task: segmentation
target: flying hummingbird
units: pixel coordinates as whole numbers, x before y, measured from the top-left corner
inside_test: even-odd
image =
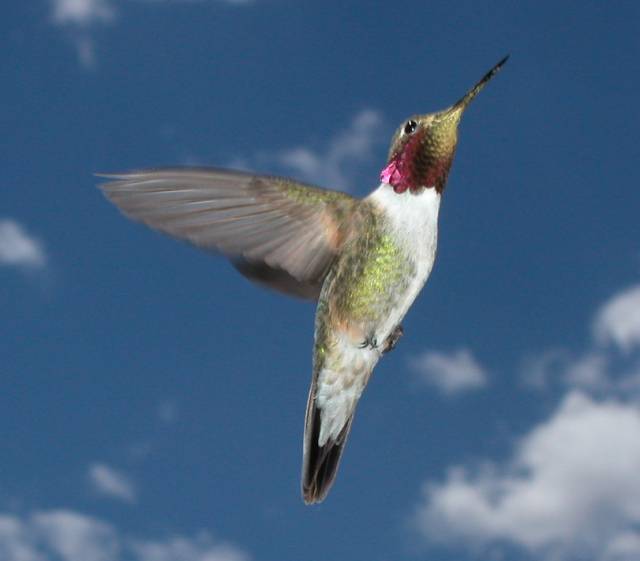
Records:
[[[152,169],[105,176],[114,180],[101,186],[106,196],[129,217],[170,235],[228,256],[239,270],[250,279],[290,295],[317,300],[312,377],[306,411],[303,446],[302,495],[306,504],[323,501],[332,486],[359,399],[380,356],[393,349],[403,332],[401,322],[431,272],[436,252],[438,211],[456,148],[458,124],[467,106],[506,62],[506,56],[458,101],[444,111],[410,117],[399,126],[392,140],[387,163],[381,172],[379,187],[361,200],[341,192],[321,189],[288,179],[210,168],[182,168]]]

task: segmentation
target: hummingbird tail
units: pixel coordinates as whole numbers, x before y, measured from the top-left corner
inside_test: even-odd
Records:
[[[344,447],[350,431],[353,415],[349,416],[343,428],[335,439],[330,438],[320,447],[319,442],[321,427],[321,420],[320,409],[316,406],[314,396],[310,392],[305,421],[304,451],[302,481],[302,491],[304,502],[308,504],[318,503],[324,500],[334,481]]]

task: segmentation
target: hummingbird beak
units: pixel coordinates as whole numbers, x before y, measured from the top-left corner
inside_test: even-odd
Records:
[[[392,185],[398,194],[409,188],[414,189],[421,186],[434,186],[438,192],[442,192],[456,149],[458,137],[458,126],[462,115],[469,104],[502,67],[510,57],[506,56],[501,60],[474,85],[466,94],[450,107],[436,113],[414,116],[399,128],[391,144],[387,166],[382,171],[381,180]],[[417,130],[419,134],[413,135]]]
[[[508,54],[492,68],[459,100],[446,112],[451,116],[454,116],[457,121],[458,121],[469,104],[485,86],[499,71],[509,58]]]

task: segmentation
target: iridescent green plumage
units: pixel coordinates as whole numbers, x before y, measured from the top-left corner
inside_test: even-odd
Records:
[[[345,244],[343,251],[330,271],[320,298],[329,299],[329,310],[334,320],[340,323],[349,323],[365,327],[367,323],[378,322],[380,316],[395,305],[395,295],[402,292],[415,269],[394,238],[382,216],[368,203],[362,205],[360,212],[364,215],[361,235]]]
[[[282,178],[208,168],[174,168],[145,170],[108,176],[112,181],[102,186],[106,196],[129,217],[202,248],[225,254],[246,277],[288,294],[318,300],[315,328],[314,365],[305,421],[302,486],[304,502],[311,503],[322,501],[333,483],[358,401],[379,358],[393,347],[402,333],[401,321],[430,274],[436,252],[438,209],[456,146],[458,122],[470,102],[504,63],[503,59],[454,105],[437,113],[414,116],[401,125],[393,139],[386,167],[382,170],[380,187],[364,199],[356,199],[347,194],[321,189]]]
[[[398,244],[380,212],[370,202],[363,202],[358,209],[356,219],[360,224],[360,235],[349,240],[343,245],[343,250],[329,271],[321,292],[316,317],[316,368],[323,366],[327,349],[333,344],[329,335],[337,324],[343,332],[366,336],[397,304],[397,298],[403,294],[415,272],[415,265]]]

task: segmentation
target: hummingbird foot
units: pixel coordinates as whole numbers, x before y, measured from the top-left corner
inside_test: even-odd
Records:
[[[381,354],[385,354],[393,350],[396,346],[401,337],[403,336],[404,332],[402,325],[397,325],[385,341],[384,347]]]
[[[369,335],[359,346],[359,348],[363,349],[368,348],[372,350],[378,348],[378,344],[377,339],[374,335]]]

